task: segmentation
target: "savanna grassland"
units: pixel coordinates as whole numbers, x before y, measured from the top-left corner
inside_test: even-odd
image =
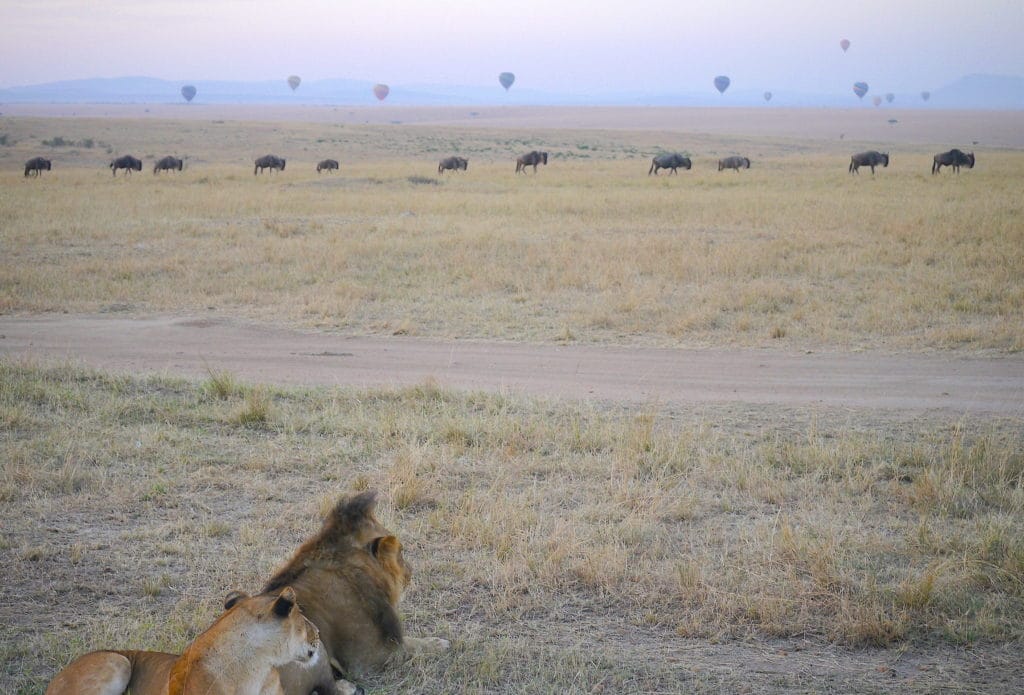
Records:
[[[452,652],[370,680],[374,692],[688,692],[886,691],[895,683],[909,693],[941,689],[1007,692],[1020,685],[1019,646],[1024,608],[1024,463],[1019,426],[893,418],[883,429],[863,427],[850,415],[780,410],[772,427],[749,428],[741,407],[696,409],[669,414],[446,392],[431,386],[389,391],[283,390],[241,384],[224,372],[197,383],[164,378],[133,379],[69,368],[2,364],[0,499],[6,517],[0,543],[8,598],[0,606],[7,629],[1,638],[4,692],[39,692],[54,669],[84,650],[113,644],[176,650],[215,616],[219,600],[232,588],[254,589],[308,535],[338,495],[370,487],[382,491],[382,520],[400,532],[417,579],[404,608],[409,634],[435,634],[453,640]]]
[[[0,269],[0,309],[6,312],[199,311],[358,333],[400,333],[423,336],[701,346],[705,345],[1018,351],[1024,346],[1024,229],[1020,191],[1024,188],[1024,152],[979,152],[979,167],[961,175],[930,176],[932,146],[892,147],[892,167],[849,176],[849,154],[867,143],[808,142],[656,132],[455,130],[429,127],[14,118],[4,128],[14,145],[1,149],[4,260]],[[673,149],[692,155],[695,169],[673,176],[647,176],[651,155]],[[513,176],[515,154],[535,148],[551,151],[551,164],[534,175]],[[56,168],[38,180],[25,180],[19,166],[32,153],[53,150]],[[114,180],[105,164],[121,153],[134,153],[149,165],[141,174]],[[269,151],[289,160],[285,173],[252,176],[252,159]],[[169,152],[186,158],[185,172],[153,176],[151,162]],[[739,151],[753,160],[750,171],[717,172],[716,159]],[[437,176],[437,160],[455,152],[470,159],[469,171]],[[339,174],[315,174],[315,162],[330,156],[343,163]],[[56,139],[76,145],[48,148],[37,143]]]
[[[401,536],[416,579],[402,607],[408,633],[450,638],[453,650],[376,676],[363,684],[378,693],[1011,692],[1024,687],[1020,658],[1024,620],[1024,415],[996,419],[974,414],[729,404],[666,408],[449,391],[430,383],[407,389],[285,388],[242,383],[228,371],[199,380],[96,372],[74,365],[0,359],[0,560],[7,590],[0,602],[0,692],[40,693],[54,671],[80,652],[109,645],[178,650],[212,620],[224,595],[234,587],[252,591],[312,531],[339,495],[373,487],[381,492],[380,518]],[[932,154],[967,142],[725,135],[709,128],[507,128],[379,123],[23,117],[0,119],[0,313],[206,314],[347,333],[594,344],[952,353],[1018,361],[1024,342],[1024,152],[978,147],[975,170],[930,176]],[[690,154],[695,167],[676,176],[647,176],[651,156],[663,150]],[[890,168],[848,175],[849,154],[869,147],[891,151]],[[551,152],[550,165],[516,177],[513,156],[534,148]],[[105,164],[125,152],[144,159],[144,172],[114,179]],[[253,177],[252,159],[270,151],[289,160],[284,172]],[[38,154],[54,158],[54,169],[37,180],[22,177],[23,161]],[[151,163],[167,153],[186,157],[185,172],[154,176]],[[718,173],[714,161],[732,153],[751,157],[750,171]],[[469,171],[437,176],[437,160],[452,153],[469,158]],[[314,164],[327,156],[341,161],[340,173],[317,176]]]

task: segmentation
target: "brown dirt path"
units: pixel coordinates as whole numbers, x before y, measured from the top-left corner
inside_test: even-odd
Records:
[[[938,411],[976,415],[1024,416],[1024,356],[968,357],[934,354],[824,353],[785,353],[765,350],[693,349],[539,345],[389,337],[355,337],[319,332],[291,330],[230,320],[186,317],[117,317],[90,315],[45,315],[41,316],[0,316],[0,356],[46,360],[69,359],[99,368],[136,374],[160,373],[203,378],[211,369],[226,370],[244,381],[302,385],[405,386],[432,380],[444,387],[630,403],[670,405],[736,403],[865,408],[918,412]]]

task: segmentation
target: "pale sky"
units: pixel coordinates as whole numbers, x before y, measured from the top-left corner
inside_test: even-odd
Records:
[[[733,89],[841,93],[857,80],[870,82],[873,92],[935,89],[971,72],[1024,76],[1024,0],[721,0],[717,3],[680,0],[517,0],[511,3],[488,0],[121,0],[0,0],[0,87],[91,77],[147,76],[180,81],[281,79],[296,73],[304,79],[351,78],[391,84],[496,85],[498,72],[515,72],[516,87],[583,94],[634,89],[652,94],[709,89],[714,75],[730,75]],[[847,54],[838,45],[843,37],[852,41]]]

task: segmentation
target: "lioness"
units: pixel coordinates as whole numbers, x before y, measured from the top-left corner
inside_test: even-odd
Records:
[[[368,491],[347,499],[343,497],[324,521],[319,532],[300,546],[292,558],[274,574],[263,589],[265,593],[278,592],[287,587],[293,589],[303,613],[317,626],[333,666],[347,678],[353,678],[398,662],[415,652],[438,652],[448,648],[449,642],[439,638],[405,638],[396,606],[411,579],[411,570],[403,559],[401,542],[374,517],[376,492]],[[283,669],[282,678],[286,678],[293,665]]]
[[[297,605],[295,592],[288,587],[274,595],[268,594],[252,597],[240,592],[231,592],[225,604],[226,612],[192,642],[181,655],[136,650],[96,651],[81,656],[58,673],[46,689],[46,695],[120,695],[130,690],[133,695],[280,695],[284,692],[276,668],[294,661],[312,663],[321,650],[317,628],[302,613]]]

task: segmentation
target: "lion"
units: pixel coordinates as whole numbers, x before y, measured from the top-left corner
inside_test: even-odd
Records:
[[[356,678],[398,663],[415,653],[435,653],[448,649],[449,641],[438,638],[411,638],[404,635],[397,607],[403,593],[411,580],[411,569],[403,558],[401,542],[373,516],[377,492],[367,491],[348,498],[342,498],[327,516],[318,533],[302,544],[291,558],[272,576],[263,589],[264,593],[292,589],[303,612],[318,628],[333,667],[346,679]]]
[[[225,602],[226,611],[179,655],[137,650],[95,651],[79,657],[56,675],[47,688],[46,695],[119,695],[129,691],[134,695],[284,695],[278,668],[292,662],[313,665],[322,651],[318,630],[302,613],[298,606],[294,589],[285,588],[276,594],[267,594],[251,597],[241,592],[231,592]]]

